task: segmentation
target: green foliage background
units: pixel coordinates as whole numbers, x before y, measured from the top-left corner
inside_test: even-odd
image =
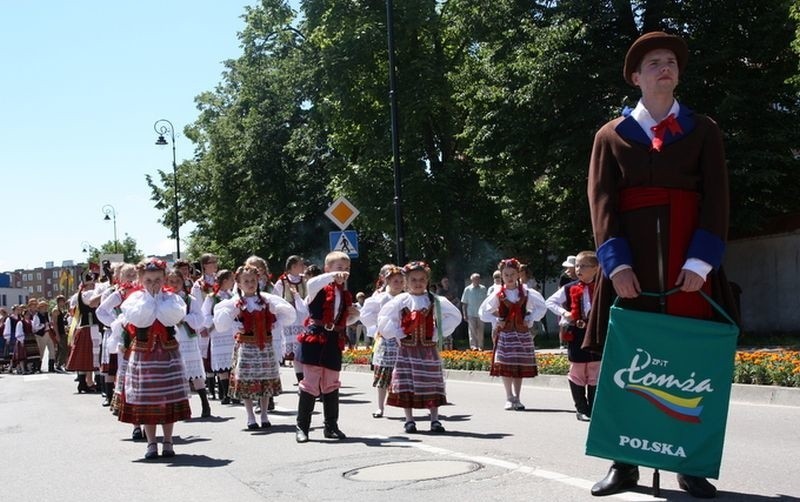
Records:
[[[586,172],[594,131],[638,99],[637,90],[626,85],[621,72],[625,51],[639,34],[660,28],[686,37],[690,48],[689,66],[677,91],[680,102],[717,120],[725,134],[732,193],[732,232],[739,235],[759,230],[774,216],[800,210],[798,164],[790,149],[800,149],[798,99],[799,2],[782,0],[587,1],[457,0],[402,0],[394,3],[406,256],[431,262],[436,277],[447,275],[461,283],[471,271],[489,272],[500,257],[515,256],[530,264],[537,277],[556,275],[563,256],[592,246],[586,199]],[[283,0],[267,0],[245,10],[241,57],[229,61],[219,86],[196,97],[200,117],[183,132],[195,145],[194,159],[179,166],[181,220],[197,223],[189,251],[194,257],[205,251],[217,252],[231,266],[253,253],[263,256],[279,271],[288,254],[300,254],[320,264],[328,248],[328,232],[335,229],[322,213],[336,196],[344,195],[362,212],[352,225],[359,233],[361,256],[352,264],[355,285],[368,284],[382,263],[394,261],[394,222],[385,3],[380,0],[303,0],[297,13]],[[165,227],[173,228],[171,174],[161,173],[161,179],[149,181]]]

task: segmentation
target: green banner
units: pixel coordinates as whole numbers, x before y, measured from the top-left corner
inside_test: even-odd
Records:
[[[631,464],[647,466],[690,475],[718,478],[726,425],[738,329],[735,325],[648,312],[635,311],[614,306],[611,310],[608,333],[586,447],[586,454]]]

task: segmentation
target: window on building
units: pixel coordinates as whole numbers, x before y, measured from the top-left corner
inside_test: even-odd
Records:
[[[7,296],[8,295],[4,294],[2,296],[2,304],[3,306],[7,306],[8,305],[7,300]]]
[[[41,272],[37,272],[36,275],[36,280],[42,280],[42,274]]]
[[[58,278],[59,276],[59,271],[57,270],[53,270],[52,273],[52,278]]]
[[[42,285],[40,284],[41,285],[37,285],[36,288],[37,293],[42,293],[43,289]]]
[[[49,285],[52,284],[52,280],[51,278],[47,278],[46,283],[47,284]]]

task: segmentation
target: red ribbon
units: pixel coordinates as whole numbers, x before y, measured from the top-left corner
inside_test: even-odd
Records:
[[[674,136],[683,133],[683,131],[679,123],[676,119],[674,114],[672,113],[656,125],[650,128],[654,135],[651,144],[653,150],[660,152],[663,145],[663,138],[667,129]]]

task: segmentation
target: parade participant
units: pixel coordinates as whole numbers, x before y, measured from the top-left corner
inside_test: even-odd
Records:
[[[20,321],[23,337],[21,340],[24,345],[23,350],[19,352],[21,357],[20,361],[26,374],[37,373],[41,372],[42,355],[39,350],[38,344],[34,330],[34,319],[38,311],[38,299],[31,298],[24,309]]]
[[[302,345],[300,359],[303,364],[304,375],[299,384],[300,391],[297,416],[296,439],[297,443],[304,443],[308,441],[311,418],[317,396],[322,395],[324,418],[324,437],[334,439],[343,439],[347,436],[338,428],[340,376],[342,353],[345,345],[345,327],[358,319],[358,311],[352,305],[352,296],[345,286],[349,275],[350,259],[347,254],[335,251],[328,254],[325,259],[324,273],[309,280],[307,285],[308,291],[307,303],[309,307],[309,316],[305,332],[300,335],[299,339]]]
[[[66,298],[62,295],[56,296],[56,306],[50,311],[50,321],[56,336],[56,371],[60,373],[64,372],[67,359],[69,353],[67,341],[67,331],[68,327],[66,305]]]
[[[229,395],[229,373],[231,366],[235,341],[232,329],[222,331],[215,328],[213,319],[215,306],[221,302],[232,297],[231,289],[234,283],[233,272],[225,269],[218,272],[215,278],[215,283],[211,291],[205,298],[201,310],[204,319],[203,324],[204,328],[208,334],[207,338],[210,342],[209,372],[213,371],[219,379],[219,394],[220,404],[231,404],[231,399]],[[200,346],[202,351],[202,342]]]
[[[17,374],[23,375],[28,373],[26,366],[27,355],[25,345],[24,321],[26,306],[22,304],[13,307],[11,315],[7,321],[5,336],[10,347],[9,353],[10,357],[12,372],[15,368]]]
[[[490,376],[501,376],[506,394],[505,410],[524,410],[525,406],[519,401],[523,378],[531,378],[538,375],[538,370],[535,353],[534,341],[529,330],[534,322],[542,318],[546,312],[544,300],[538,291],[529,289],[519,279],[520,262],[514,258],[500,261],[498,267],[503,283],[501,287],[495,294],[488,296],[480,306],[479,313],[481,320],[492,324],[493,357],[490,372]]]
[[[281,392],[281,386],[279,362],[272,343],[273,326],[279,333],[280,326],[292,324],[296,318],[296,312],[293,306],[280,297],[260,291],[258,282],[259,274],[255,267],[245,265],[238,268],[235,274],[237,293],[233,298],[219,302],[214,311],[214,327],[219,332],[234,332],[236,341],[233,353],[233,360],[230,375],[230,394],[232,398],[241,399],[244,403],[247,415],[247,430],[271,427],[268,417],[268,398]],[[254,400],[260,401],[260,426],[256,421],[253,404]]]
[[[381,418],[384,414],[387,392],[391,383],[391,376],[396,362],[398,347],[397,338],[384,338],[377,329],[379,312],[384,305],[403,291],[404,285],[404,279],[402,269],[392,264],[387,264],[381,268],[379,283],[383,285],[371,296],[365,300],[364,304],[360,311],[360,319],[367,330],[368,336],[374,339],[372,363],[374,370],[373,386],[377,389],[378,400],[377,410],[371,414],[375,418]]]
[[[188,260],[180,259],[175,261],[173,268],[181,273],[181,274],[184,279],[184,284],[182,288],[187,295],[190,295],[194,282],[192,278],[192,265]],[[199,303],[202,305],[202,298]]]
[[[305,267],[303,258],[293,254],[286,260],[284,273],[279,277],[274,286],[273,293],[281,297],[296,308],[305,311],[306,315],[298,315],[295,322],[283,327],[283,356],[285,360],[292,362],[297,381],[301,381],[303,377],[303,366],[299,356],[301,345],[296,338],[303,332],[305,320],[307,316],[307,307],[304,300],[307,295],[306,281],[303,274]]]
[[[211,416],[211,411],[205,386],[206,376],[203,361],[198,342],[199,338],[197,330],[204,328],[204,319],[199,302],[192,296],[185,291],[185,278],[179,270],[175,269],[166,274],[166,287],[175,293],[183,299],[187,307],[186,315],[183,320],[176,325],[176,332],[175,336],[179,344],[180,353],[191,389],[196,391],[201,400],[201,417],[206,418]]]
[[[95,295],[95,275],[91,272],[85,272],[78,291],[70,300],[70,306],[73,312],[73,323],[75,328],[72,334],[71,349],[66,368],[70,371],[77,371],[79,376],[78,387],[78,393],[88,392],[93,393],[98,391],[94,381],[93,372],[99,369],[99,346],[97,350],[93,345],[99,344],[101,339],[98,322],[96,315],[96,308],[100,303],[101,297]]]
[[[37,345],[38,354],[43,358],[46,349],[48,354],[48,372],[51,373],[55,372],[55,357],[56,353],[55,346],[55,336],[48,312],[49,304],[46,300],[40,300],[37,304],[37,309],[32,316],[32,329]]]
[[[483,350],[484,344],[484,322],[480,319],[478,311],[480,306],[487,296],[487,288],[480,283],[482,277],[477,272],[470,275],[470,284],[463,290],[461,300],[461,306],[463,314],[463,319],[467,321],[468,326],[470,349],[478,351]]]
[[[665,313],[684,317],[711,318],[711,307],[694,292],[704,289],[729,312],[735,312],[728,285],[720,266],[725,247],[729,209],[728,181],[721,130],[710,118],[695,113],[675,100],[674,91],[686,67],[688,48],[683,38],[661,32],[651,32],[638,37],[626,54],[623,75],[628,83],[641,89],[642,97],[634,110],[604,125],[595,136],[588,175],[588,197],[597,252],[603,274],[598,282],[583,347],[600,351],[606,335],[610,308],[616,294],[620,297],[620,308],[656,312],[662,310],[659,298],[641,296],[640,291],[663,292],[677,285],[682,291],[666,298]],[[639,472],[636,466],[615,462],[603,480],[593,486],[592,495],[609,495],[637,485]],[[716,488],[704,478],[678,474],[678,485],[695,497],[708,498],[716,496]]]
[[[575,266],[577,281],[567,283],[546,300],[547,308],[563,320],[564,327],[560,331],[560,342],[566,344],[569,363],[568,381],[576,410],[576,420],[586,422],[590,421],[602,356],[598,353],[586,351],[581,348],[585,337],[586,325],[591,310],[597,272],[599,264],[596,255],[593,251],[582,251],[576,257]]]
[[[119,409],[119,421],[143,425],[148,444],[145,459],[158,458],[156,427],[161,423],[163,432],[162,456],[172,458],[175,454],[172,441],[174,422],[191,418],[187,382],[175,335],[175,327],[186,315],[186,305],[180,297],[164,287],[166,263],[154,258],[144,264],[141,280],[142,289],[132,292],[122,304],[122,314],[127,324],[126,329],[132,339],[124,381],[124,390]]]
[[[271,276],[268,265],[265,259],[255,255],[252,255],[245,260],[245,265],[255,267],[258,271],[258,284],[259,288],[262,292],[271,293],[274,287],[271,280]]]
[[[398,352],[386,405],[403,408],[405,415],[404,431],[408,433],[417,432],[412,409],[430,409],[430,431],[439,433],[446,431],[438,418],[438,408],[446,403],[445,387],[438,345],[460,324],[462,317],[458,309],[445,298],[428,292],[430,269],[423,261],[413,261],[403,267],[407,292],[399,294],[382,307],[378,316],[378,330],[383,338],[399,340]]]
[[[6,371],[9,363],[7,355],[8,353],[7,348],[9,344],[6,337],[6,331],[5,327],[6,323],[10,317],[8,310],[4,307],[0,307],[0,325],[4,329],[0,337],[0,372]]]
[[[190,293],[193,298],[200,303],[201,307],[205,307],[206,298],[214,293],[217,279],[218,267],[218,259],[216,255],[209,253],[203,253],[200,258],[198,267],[200,276],[193,284]],[[209,327],[213,322],[204,309],[205,322],[204,326],[200,331],[200,337],[198,341],[199,348],[203,357],[204,367],[207,375],[206,386],[213,399],[216,395],[216,379],[211,360],[210,335]],[[220,391],[220,399],[223,399],[223,395]],[[226,363],[226,368],[229,368],[229,363]],[[228,404],[229,401],[222,404]],[[232,341],[230,345],[232,348]]]

